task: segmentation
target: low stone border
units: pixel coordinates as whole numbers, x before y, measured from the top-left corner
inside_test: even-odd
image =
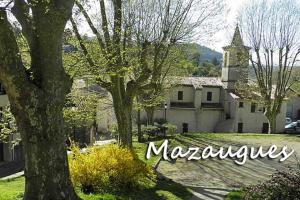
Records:
[[[23,171],[16,173],[9,176],[4,177],[0,179],[1,181],[5,181],[10,180],[21,177],[22,176],[24,176],[24,171]]]

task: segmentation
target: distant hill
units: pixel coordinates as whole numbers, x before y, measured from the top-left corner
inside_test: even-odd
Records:
[[[222,53],[216,51],[204,46],[197,44],[193,44],[196,45],[198,50],[199,50],[200,56],[200,63],[202,63],[206,61],[210,61],[214,59],[214,58],[218,58],[217,59],[221,64],[222,60],[222,56],[223,57]]]

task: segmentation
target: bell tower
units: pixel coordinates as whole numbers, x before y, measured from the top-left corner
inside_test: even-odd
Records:
[[[235,30],[231,44],[227,46],[223,47],[224,52],[223,56],[223,60],[222,73],[221,79],[227,90],[234,90],[235,84],[238,81],[248,81],[249,55],[250,48],[244,45],[240,32],[238,25],[237,25],[235,29]]]

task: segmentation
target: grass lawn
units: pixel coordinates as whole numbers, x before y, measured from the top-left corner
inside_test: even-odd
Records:
[[[225,200],[242,200],[242,195],[243,195],[241,191],[233,191],[229,193],[225,198]]]
[[[191,195],[190,191],[185,188],[181,185],[170,181],[159,181],[157,184],[153,183],[146,189],[133,191],[129,193],[113,194],[93,194],[87,195],[83,193],[78,189],[76,190],[79,196],[84,200],[130,200],[128,199],[137,200],[179,200],[188,199]],[[9,181],[0,181],[0,200],[21,200],[23,196],[24,184],[24,177],[20,177]]]
[[[133,146],[136,153],[138,154],[139,158],[150,166],[152,166],[157,162],[160,157],[161,156],[151,156],[149,160],[148,161],[145,157],[147,149],[148,143],[138,143],[136,138],[134,138],[134,141]],[[155,144],[159,146],[164,141],[162,140],[158,140],[160,141],[155,141]]]
[[[22,199],[24,188],[24,178],[22,177],[23,178],[19,178],[9,181],[0,181],[0,200],[9,200],[14,199],[12,200],[18,199]]]
[[[130,200],[128,199],[135,200],[183,200],[188,199],[192,196],[191,191],[179,184],[171,181],[160,180],[156,183],[151,181],[147,184],[145,189],[133,191],[129,193],[111,194],[93,194],[87,195],[81,192],[78,187],[76,190],[79,196],[84,200]],[[24,189],[24,177],[20,177],[9,181],[0,181],[0,200],[21,200],[23,195]],[[147,143],[137,143],[135,139],[134,148],[140,159],[152,167],[160,157],[158,156],[153,156],[148,160],[145,159],[145,155],[147,147]],[[155,143],[158,145],[163,141],[156,141]]]

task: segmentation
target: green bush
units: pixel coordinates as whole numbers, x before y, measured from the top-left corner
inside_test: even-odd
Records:
[[[177,129],[177,126],[170,123],[167,123],[162,126],[166,129],[166,134],[169,135],[174,136]]]
[[[155,126],[147,125],[149,126],[142,126],[142,133],[145,134],[149,134],[153,135],[159,132],[159,130],[160,132],[159,127]]]
[[[94,147],[88,148],[86,153],[81,153],[79,148],[74,146],[72,148],[72,153],[69,157],[69,164],[72,181],[75,186],[81,187],[82,191],[86,193],[99,192],[104,192],[121,191],[126,188],[128,189],[141,186],[141,184],[149,178],[155,178],[154,174],[151,168],[138,159],[137,155],[128,149],[119,147],[116,145],[108,145],[104,147]]]
[[[115,139],[118,139],[118,125],[117,124],[113,124],[109,127],[109,131]]]

